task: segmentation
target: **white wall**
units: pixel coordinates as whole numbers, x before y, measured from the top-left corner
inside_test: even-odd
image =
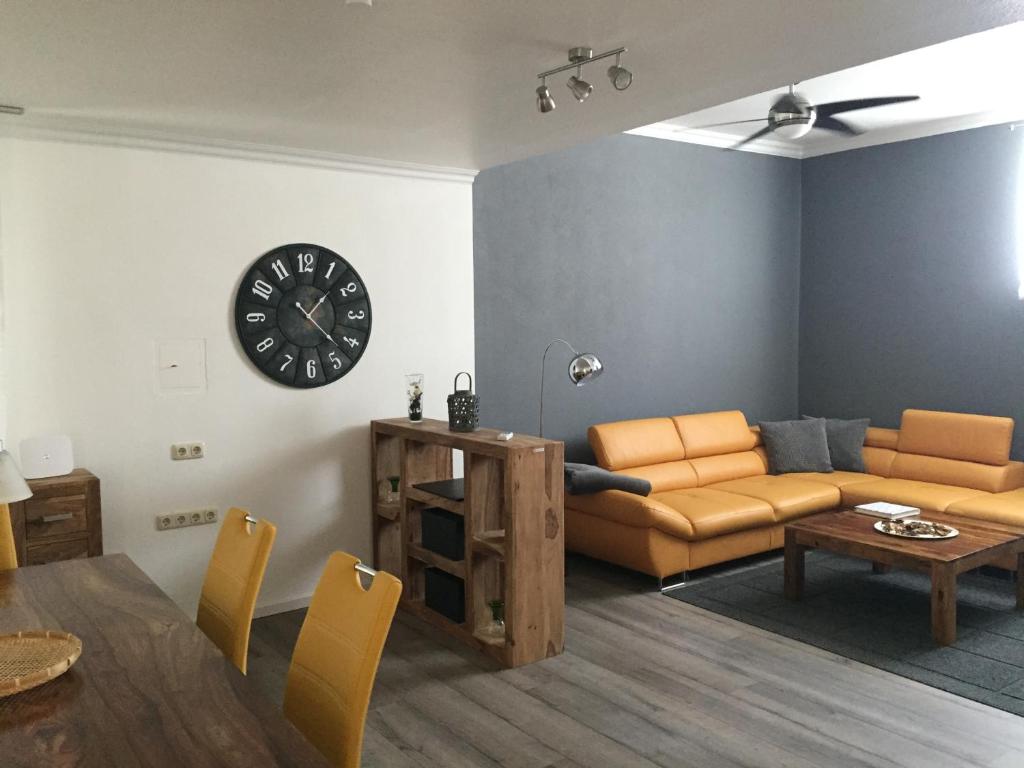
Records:
[[[72,435],[78,463],[101,477],[106,552],[126,552],[184,608],[192,612],[218,527],[211,525],[157,533],[155,514],[210,505],[246,507],[279,527],[259,605],[275,607],[309,596],[329,552],[343,548],[370,560],[369,420],[404,413],[404,372],[425,372],[428,416],[445,418],[445,398],[455,371],[473,368],[472,202],[469,182],[317,168],[144,149],[10,138],[0,141],[0,156],[8,161],[0,176],[8,445],[32,435],[60,432]],[[232,312],[236,283],[253,260],[275,246],[290,242],[319,242],[350,260],[366,282],[374,309],[371,342],[357,367],[340,381],[314,391],[293,390],[273,384],[252,367],[235,341]],[[154,340],[205,337],[208,386],[204,394],[166,395],[155,388]],[[172,441],[206,441],[206,459],[172,463],[168,451]]]

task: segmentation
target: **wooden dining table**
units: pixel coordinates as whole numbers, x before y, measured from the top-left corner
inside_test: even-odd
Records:
[[[67,673],[37,688],[0,699],[0,764],[3,768],[85,766],[119,767],[208,766],[325,766],[329,764],[284,717],[279,707],[262,695],[199,630],[195,624],[127,555],[118,554],[0,571],[0,635],[21,630],[52,629],[70,632],[82,639],[82,656]]]

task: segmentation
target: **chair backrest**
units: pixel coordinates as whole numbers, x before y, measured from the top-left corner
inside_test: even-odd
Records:
[[[225,515],[206,574],[199,602],[196,622],[199,627],[245,675],[250,629],[254,608],[276,533],[276,527],[265,520],[249,523],[245,511],[233,507]]]
[[[313,596],[295,647],[287,679],[284,701],[284,714],[336,767],[355,768],[359,765],[366,714],[380,657],[402,589],[400,580],[387,573],[377,572],[368,590],[363,588],[356,570],[358,559],[343,552],[335,552],[330,557]]]
[[[0,570],[7,570],[14,569],[18,567],[13,531],[9,507],[7,504],[0,504]]]

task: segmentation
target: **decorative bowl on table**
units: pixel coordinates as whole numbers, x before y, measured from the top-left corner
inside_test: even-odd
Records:
[[[923,539],[950,539],[960,534],[956,528],[940,523],[917,519],[899,519],[897,520],[882,520],[875,523],[874,528],[884,534],[908,538]]]
[[[0,636],[0,698],[34,688],[58,677],[68,670],[80,656],[82,649],[81,640],[73,634],[49,630],[36,630]]]

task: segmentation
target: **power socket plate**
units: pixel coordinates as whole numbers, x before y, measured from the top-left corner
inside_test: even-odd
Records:
[[[201,442],[188,442],[172,444],[170,448],[171,459],[177,461],[199,459],[205,458],[205,443]]]
[[[190,510],[158,515],[155,517],[157,531],[164,531],[179,528],[216,523],[219,518],[219,511],[215,506]]]

